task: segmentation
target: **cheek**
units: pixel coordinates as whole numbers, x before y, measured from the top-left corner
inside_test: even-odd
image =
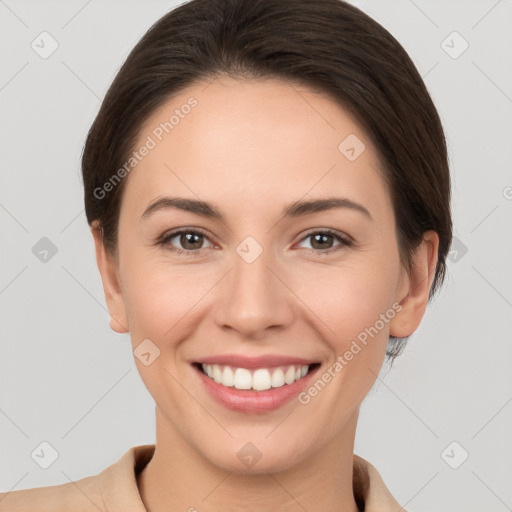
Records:
[[[212,286],[207,279],[201,279],[195,272],[179,270],[168,265],[160,265],[151,258],[136,261],[133,257],[129,264],[125,265],[126,276],[124,289],[126,309],[129,319],[132,348],[139,373],[147,389],[163,409],[175,408],[180,405],[171,401],[165,405],[161,400],[168,400],[180,394],[180,387],[175,384],[173,377],[177,377],[180,369],[175,362],[180,359],[181,342],[191,336],[199,321],[197,316],[200,312],[200,300]],[[150,353],[153,359],[147,366],[142,359],[138,360],[137,353]],[[151,340],[151,345],[145,340]]]
[[[138,339],[151,338],[157,343],[161,340],[171,341],[180,339],[189,328],[200,308],[200,299],[205,296],[215,283],[215,276],[210,272],[198,268],[193,265],[172,265],[168,263],[162,263],[155,255],[139,256],[132,255],[125,260],[123,293],[132,337],[135,343]]]
[[[383,363],[389,338],[389,324],[397,312],[393,307],[396,271],[391,268],[385,273],[382,268],[375,264],[339,268],[335,271],[331,268],[315,275],[314,286],[303,286],[300,296],[314,313],[315,328],[320,331],[331,355],[326,370],[316,378],[327,383],[324,391],[317,394],[323,397],[315,402],[317,409],[327,415],[337,411],[333,417],[335,431],[345,419],[344,411],[353,411],[358,407],[373,385]],[[306,391],[311,400],[316,400],[317,389],[324,389],[324,384],[314,384]]]
[[[393,292],[396,286],[397,274],[395,266],[391,265],[380,265],[375,262],[355,260],[353,264],[344,264],[337,267],[325,266],[317,268],[312,279],[311,272],[300,274],[310,276],[307,280],[303,277],[296,277],[294,289],[312,311],[324,325],[323,331],[332,346],[338,354],[346,350],[351,341],[374,326],[379,319],[381,314],[385,315],[387,310],[392,307],[394,296]],[[383,326],[381,320],[376,326],[382,331],[381,336],[387,338],[388,322]]]

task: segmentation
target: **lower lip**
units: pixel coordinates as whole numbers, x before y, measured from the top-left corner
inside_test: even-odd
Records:
[[[295,397],[308,385],[311,378],[319,368],[318,366],[308,372],[306,376],[291,384],[286,384],[280,387],[263,391],[245,390],[239,390],[233,387],[227,387],[217,383],[206,375],[197,367],[193,366],[210,395],[228,409],[249,414],[257,414],[271,411],[280,407]]]

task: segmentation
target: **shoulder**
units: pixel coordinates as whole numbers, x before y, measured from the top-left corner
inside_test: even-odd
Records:
[[[99,475],[84,478],[76,481],[58,485],[0,493],[0,512],[60,512],[64,510],[86,512],[96,512],[105,510],[99,482]]]
[[[376,467],[372,465],[369,461],[357,455],[354,455],[354,492],[357,499],[364,504],[364,508],[365,512],[394,512],[399,510],[403,512],[407,512],[398,502],[394,497],[386,485],[382,477]]]
[[[154,452],[155,444],[134,446],[122,455],[118,461],[105,468],[101,473],[64,484],[0,493],[0,512],[127,512],[146,512],[138,490],[136,475],[150,460]]]

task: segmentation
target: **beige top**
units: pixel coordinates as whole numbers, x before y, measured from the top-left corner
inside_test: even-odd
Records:
[[[155,444],[133,446],[116,462],[98,474],[65,484],[0,493],[0,512],[146,512],[137,485],[136,476],[150,460],[154,452]],[[358,506],[365,512],[406,512],[392,496],[375,467],[361,457],[354,455],[353,489]]]

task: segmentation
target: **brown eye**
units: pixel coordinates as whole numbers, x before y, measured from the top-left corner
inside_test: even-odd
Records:
[[[163,238],[159,243],[161,245],[165,247],[171,251],[179,254],[184,253],[189,253],[192,255],[199,253],[203,248],[204,241],[208,239],[205,233],[197,230],[193,230],[182,230],[171,233]]]
[[[329,234],[317,233],[319,234],[310,235],[312,242],[312,247],[316,249],[326,249],[331,248],[332,244],[334,241],[334,236]]]
[[[352,245],[352,240],[340,233],[329,230],[322,231],[311,232],[302,239],[303,241],[309,239],[311,240],[311,250],[320,255],[327,254]],[[332,244],[336,241],[340,242],[335,245]]]
[[[203,235],[194,233],[183,233],[179,235],[178,234],[180,243],[184,249],[192,250],[199,249],[202,244],[203,240]]]

